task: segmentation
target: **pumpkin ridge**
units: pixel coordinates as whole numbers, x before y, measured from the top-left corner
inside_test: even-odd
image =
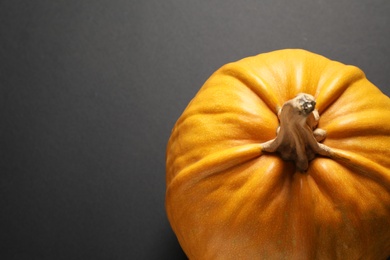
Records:
[[[331,61],[333,66],[339,63],[340,69],[334,72],[327,76],[327,78],[321,86],[318,86],[318,94],[316,99],[317,103],[317,108],[320,114],[324,113],[327,109],[329,107],[351,86],[355,83],[360,80],[365,79],[365,74],[358,68],[354,66],[350,65],[345,65],[335,61]]]
[[[230,168],[232,168],[251,160],[257,158],[262,155],[260,143],[253,143],[249,144],[228,148],[222,151],[212,153],[208,155],[178,172],[168,185],[168,188],[176,182],[180,180],[186,179],[186,177],[191,178],[191,182],[196,182],[213,174],[217,174]]]
[[[361,156],[356,153],[333,148],[332,150],[336,156],[335,158],[331,158],[335,161],[343,165],[352,170],[353,169],[355,173],[360,174],[367,177],[376,182],[381,184],[383,186],[390,192],[390,169],[387,168],[381,165],[377,162],[371,160],[367,158]]]
[[[338,188],[336,188],[328,183],[334,183],[339,180],[335,181],[335,177],[341,177],[339,176],[332,176],[333,174],[337,174],[337,172],[331,172],[330,170],[334,169],[334,166],[328,166],[329,162],[325,163],[320,161],[313,161],[313,166],[311,167],[312,171],[308,172],[309,178],[313,181],[313,185],[310,186],[314,193],[319,194],[322,205],[327,205],[326,207],[332,206],[332,209],[339,214],[341,213],[338,205],[340,202],[340,192],[343,193],[344,189],[334,191]],[[334,162],[336,166],[343,167],[349,169],[348,166],[340,164]],[[342,185],[348,185],[350,183],[342,182],[341,186]],[[364,176],[362,178],[368,178],[370,177]],[[322,167],[326,166],[326,168]],[[316,189],[316,191],[313,190]],[[323,202],[326,201],[326,203]]]
[[[387,112],[384,109],[382,114],[378,112],[377,108],[370,110],[359,111],[335,118],[325,126],[322,127],[328,131],[328,137],[333,138],[339,138],[355,136],[368,136],[380,135],[387,136],[390,132],[390,124],[381,124],[381,122],[386,121],[390,121],[390,116],[385,117]]]
[[[314,195],[316,192],[322,196],[325,201],[329,204],[335,204],[335,200],[333,198],[330,193],[331,193],[332,189],[325,189],[327,188],[323,186],[321,181],[321,177],[316,174],[313,174],[311,171],[312,167],[310,167],[308,172],[308,176],[312,182],[312,184],[310,187]]]
[[[225,65],[220,69],[220,73],[234,77],[240,81],[255,94],[268,106],[268,108],[276,114],[281,106],[275,96],[270,90],[272,89],[268,83],[262,78],[258,75],[247,70],[239,63],[245,60],[245,59],[237,62],[231,63]]]

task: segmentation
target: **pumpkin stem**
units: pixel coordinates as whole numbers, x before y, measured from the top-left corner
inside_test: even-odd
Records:
[[[302,172],[306,171],[308,169],[309,161],[313,160],[316,154],[331,157],[333,153],[329,147],[319,142],[325,139],[326,135],[326,131],[318,128],[316,128],[320,117],[317,110],[315,108],[316,103],[314,97],[308,94],[300,93],[294,98],[286,102],[278,112],[278,116],[280,124],[277,130],[277,135],[275,139],[266,142],[262,144],[262,152],[278,152],[284,160],[290,160],[294,161],[298,170]]]

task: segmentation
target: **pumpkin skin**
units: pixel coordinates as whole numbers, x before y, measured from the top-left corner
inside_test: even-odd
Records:
[[[167,146],[166,163],[166,209],[168,218],[182,248],[190,259],[384,259],[390,256],[390,99],[365,78],[364,73],[356,67],[343,64],[304,50],[288,49],[253,56],[223,66],[207,80],[175,124]],[[320,117],[318,127],[327,131],[327,136],[322,143],[333,149],[342,159],[317,156],[309,162],[308,169],[304,172],[298,171],[293,161],[283,161],[277,153],[264,153],[261,144],[276,137],[276,130],[279,125],[277,113],[285,102],[303,92],[314,96]]]

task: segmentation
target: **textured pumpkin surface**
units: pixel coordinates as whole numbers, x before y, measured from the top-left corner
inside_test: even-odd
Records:
[[[281,50],[250,57],[223,66],[208,79],[177,121],[167,146],[166,177],[167,186],[166,209],[170,223],[184,251],[190,259],[386,259],[390,253],[390,99],[365,78],[364,72],[353,66],[349,66],[303,50]],[[309,163],[309,168],[304,172],[297,171],[294,162],[282,160],[278,154],[263,153],[261,144],[274,138],[279,125],[277,113],[284,103],[303,91],[315,97],[320,118],[318,127],[327,131],[327,136],[323,143],[340,155],[342,160],[318,156]]]

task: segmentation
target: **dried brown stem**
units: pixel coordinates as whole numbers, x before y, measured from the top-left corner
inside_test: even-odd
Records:
[[[302,93],[288,101],[283,105],[278,114],[280,125],[278,129],[276,138],[262,144],[262,151],[267,152],[278,152],[284,160],[291,160],[295,162],[296,166],[299,171],[307,171],[310,160],[314,159],[316,154],[331,157],[333,153],[330,148],[319,142],[326,138],[326,131],[318,128],[316,128],[319,120],[319,116],[318,112],[315,108],[316,103],[314,97],[308,94]]]

